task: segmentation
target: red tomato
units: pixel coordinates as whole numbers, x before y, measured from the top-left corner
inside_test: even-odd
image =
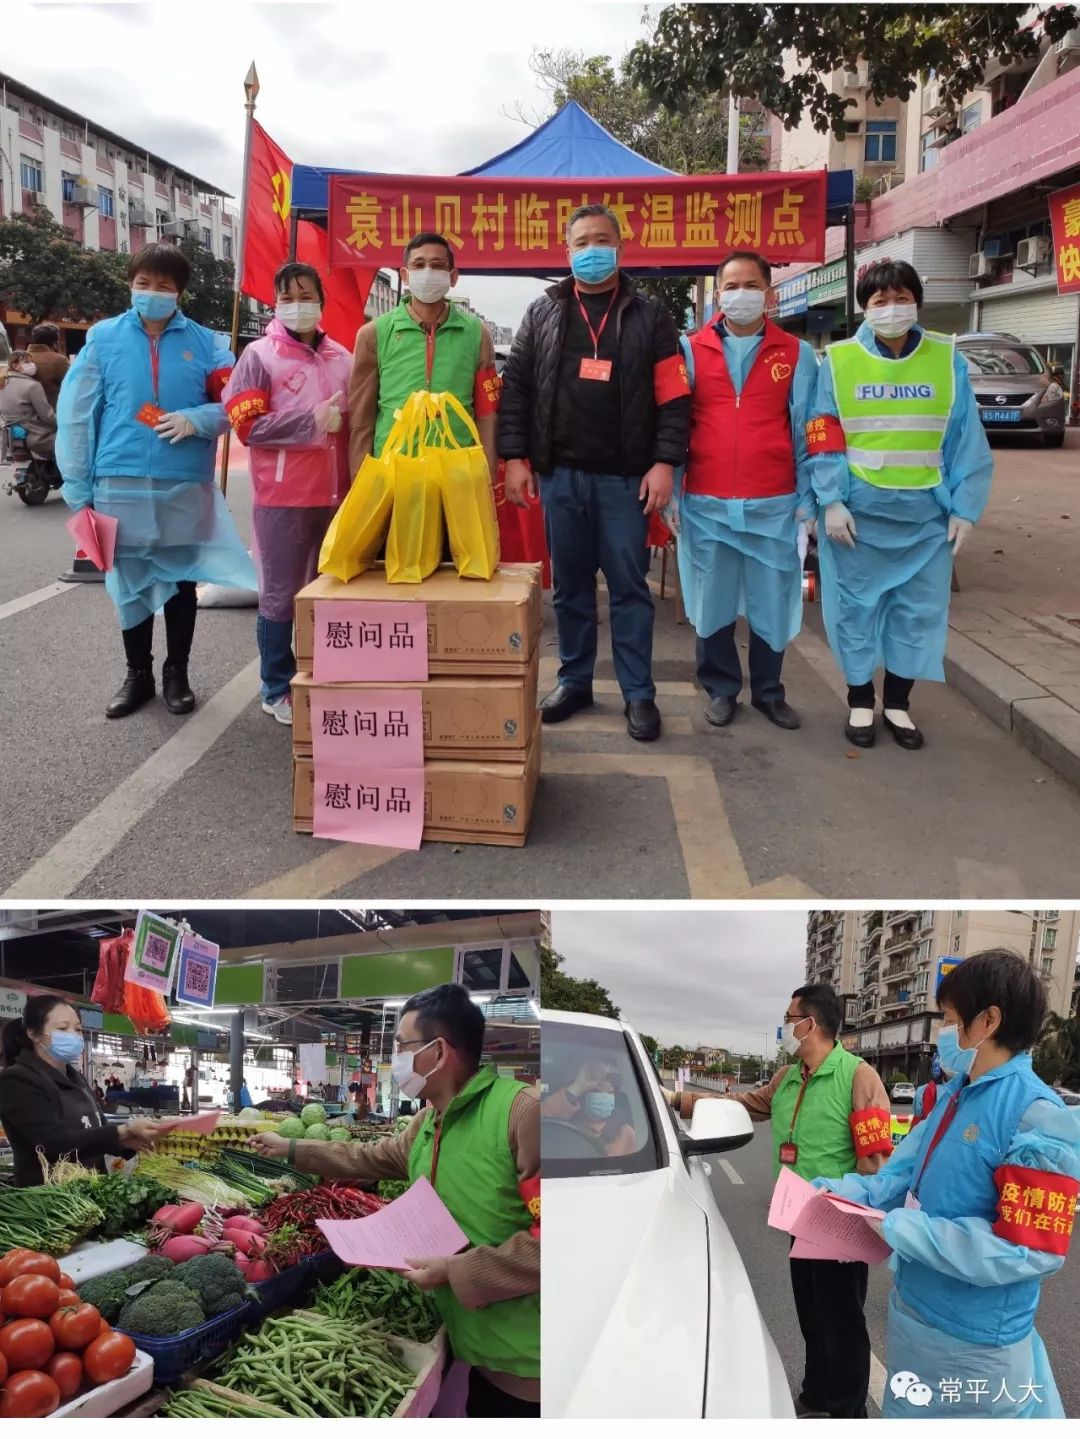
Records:
[[[7,1361],[11,1371],[43,1368],[55,1351],[55,1341],[48,1324],[39,1319],[18,1319],[0,1328],[0,1351]]]
[[[103,1317],[101,1316],[99,1328],[99,1336],[108,1333],[112,1332],[112,1325]]]
[[[58,1385],[62,1400],[66,1401],[74,1397],[82,1386],[83,1378],[83,1364],[78,1355],[73,1353],[58,1353],[50,1361],[45,1371]]]
[[[60,1289],[52,1279],[38,1273],[31,1273],[12,1278],[3,1291],[3,1309],[7,1315],[20,1317],[49,1318],[58,1307]]]
[[[61,1395],[58,1384],[46,1373],[31,1370],[14,1373],[8,1378],[0,1395],[0,1418],[45,1418],[59,1407]]]
[[[74,1289],[66,1289],[61,1287],[59,1294],[58,1304],[58,1308],[67,1308],[76,1307],[82,1303],[77,1293]]]
[[[90,1304],[81,1304],[76,1307],[58,1309],[50,1319],[50,1328],[58,1349],[70,1351],[82,1351],[99,1334],[101,1317],[98,1310]]]
[[[0,1352],[0,1386],[2,1386],[7,1377],[8,1371],[8,1365],[6,1357]]]
[[[58,1282],[61,1288],[73,1290],[77,1288],[76,1282],[66,1274],[61,1272]]]
[[[88,1380],[96,1385],[110,1382],[128,1373],[135,1360],[136,1348],[131,1338],[125,1334],[112,1332],[100,1336],[91,1343],[82,1356],[85,1374]]]
[[[8,1265],[3,1283],[7,1283],[20,1275],[33,1274],[41,1274],[56,1282],[60,1277],[59,1265],[55,1259],[43,1254],[30,1252],[12,1259]]]
[[[29,1255],[35,1252],[22,1248],[17,1248],[9,1251],[0,1258],[0,1287],[7,1282],[9,1266],[19,1257]]]

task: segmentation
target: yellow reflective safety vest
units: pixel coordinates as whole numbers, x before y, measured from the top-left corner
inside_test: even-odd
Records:
[[[831,369],[838,415],[847,442],[846,459],[853,474],[865,482],[882,489],[930,489],[942,481],[942,443],[955,397],[954,338],[924,331],[914,352],[902,359],[889,359],[868,351],[855,337],[828,346],[826,352]]]

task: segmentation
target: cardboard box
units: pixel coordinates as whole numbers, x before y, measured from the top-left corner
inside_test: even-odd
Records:
[[[292,683],[294,752],[306,755],[312,752],[311,695],[315,688],[332,688],[344,709],[362,706],[365,692],[388,690],[419,690],[423,709],[424,757],[430,759],[524,762],[531,739],[540,722],[537,707],[539,652],[535,650],[524,677],[482,678],[444,676],[411,684],[340,684],[318,687],[310,674],[298,674]]]
[[[519,846],[525,845],[541,768],[541,728],[538,724],[524,763],[486,763],[437,760],[425,764],[425,822],[422,839],[433,841]],[[314,761],[310,756],[294,755],[293,812],[296,832],[313,832],[314,794]]]
[[[490,581],[462,579],[452,566],[443,566],[420,585],[388,584],[384,568],[371,569],[346,584],[323,574],[298,594],[295,608],[297,668],[302,672],[313,673],[315,603],[319,600],[358,600],[427,603],[429,675],[483,675],[524,674],[538,644],[542,625],[541,565],[537,564],[504,564]]]

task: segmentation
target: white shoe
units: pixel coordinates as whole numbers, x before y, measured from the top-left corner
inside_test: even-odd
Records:
[[[291,727],[293,723],[293,714],[291,696],[287,695],[278,701],[272,704],[263,700],[262,705],[262,711],[271,716],[279,723]]]

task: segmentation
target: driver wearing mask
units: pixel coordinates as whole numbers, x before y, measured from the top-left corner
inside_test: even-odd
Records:
[[[7,378],[0,378],[0,417],[6,425],[22,427],[26,434],[26,444],[32,454],[50,458],[54,457],[57,426],[56,414],[37,375],[37,366],[26,351],[17,351],[12,356]]]
[[[591,1138],[605,1157],[617,1157],[636,1153],[639,1147],[633,1126],[628,1122],[617,1069],[601,1062],[588,1062],[583,1064],[572,1082],[553,1092],[542,1101],[541,1112],[543,1120],[570,1124]]]

